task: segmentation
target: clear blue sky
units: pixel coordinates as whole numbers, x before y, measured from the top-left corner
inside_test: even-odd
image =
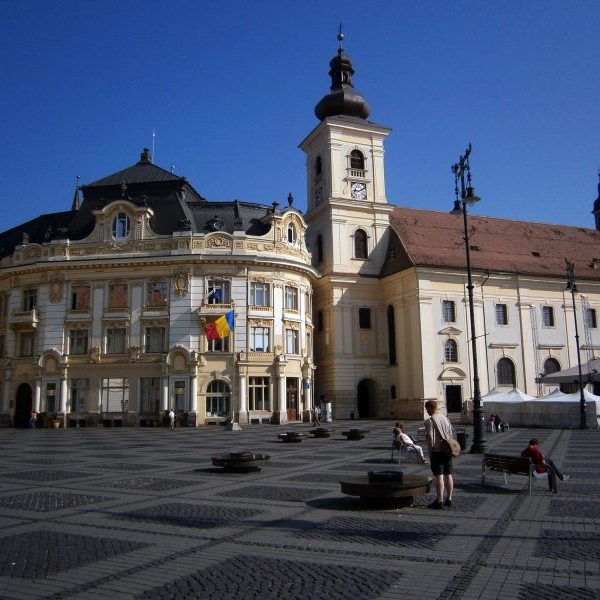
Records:
[[[448,211],[453,202],[453,180],[450,167],[472,141],[471,163],[476,190],[483,199],[475,212],[494,216],[593,227],[592,204],[596,197],[600,156],[600,6],[597,1],[409,1],[385,2],[306,0],[300,1],[114,0],[4,0],[0,3],[1,153],[3,192],[0,231],[45,213],[69,209],[77,176],[85,184],[135,163],[143,146],[152,147],[152,130],[156,130],[154,163],[184,176],[209,200],[243,200],[261,203],[284,202],[290,190],[303,210],[306,197],[304,154],[296,147],[316,124],[313,107],[329,89],[328,63],[336,51],[338,22],[344,22],[345,47],[355,66],[354,85],[371,102],[371,120],[393,128],[386,147],[387,196],[391,203]]]

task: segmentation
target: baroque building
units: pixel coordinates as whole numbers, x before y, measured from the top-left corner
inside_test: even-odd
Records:
[[[166,410],[174,409],[181,424],[196,425],[232,418],[242,423],[267,420],[279,423],[302,419],[310,408],[313,372],[311,303],[312,285],[316,274],[305,244],[305,221],[289,196],[286,208],[237,202],[209,203],[184,179],[153,165],[147,149],[136,164],[81,188],[82,202],[77,192],[71,211],[43,216],[1,235],[0,301],[2,356],[2,414],[20,426],[28,422],[31,409],[74,425],[157,424]],[[227,337],[208,340],[204,329],[216,319],[233,310],[233,332]]]
[[[207,201],[184,179],[153,164],[147,149],[136,164],[77,189],[71,210],[42,216],[0,234],[0,414],[5,424],[26,425],[32,409],[71,425],[157,424],[171,407],[181,423],[193,426],[232,419],[241,423],[307,421],[313,404],[331,404],[334,418],[423,418],[426,399],[441,399],[449,412],[468,412],[472,380],[462,219],[448,213],[394,205],[386,197],[384,143],[392,129],[369,120],[370,105],[354,88],[352,63],[341,43],[330,64],[331,89],[315,106],[318,123],[299,146],[306,153],[307,211],[303,216],[289,195],[287,206]],[[600,303],[600,190],[594,208],[596,230],[470,215],[469,243],[475,284],[474,296],[481,392],[516,387],[538,397],[551,390],[537,381],[540,376],[576,365],[575,318],[580,323],[582,360],[592,359],[600,344],[597,317]],[[575,263],[579,293],[574,306],[566,288],[565,257]],[[206,334],[216,320],[232,312],[232,334],[221,338]]]

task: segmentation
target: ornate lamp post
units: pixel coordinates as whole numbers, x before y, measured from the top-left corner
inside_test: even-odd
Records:
[[[565,264],[567,275],[567,284],[566,289],[571,291],[574,317],[575,334],[578,368],[578,372],[580,395],[580,429],[587,429],[586,403],[584,391],[579,341],[578,327],[576,310],[575,295],[577,288],[575,280],[574,263],[569,261],[565,257]]]
[[[458,163],[451,166],[455,177],[455,193],[456,199],[451,214],[463,215],[465,249],[466,253],[467,284],[471,335],[473,372],[473,441],[470,453],[483,453],[486,446],[484,435],[483,419],[477,357],[476,335],[473,290],[468,227],[467,206],[472,205],[481,199],[476,194],[471,182],[471,176],[469,158],[472,148],[470,143],[464,154],[459,159]]]

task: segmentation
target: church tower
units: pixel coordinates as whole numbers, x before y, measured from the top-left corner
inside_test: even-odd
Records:
[[[324,402],[333,402],[334,417],[348,418],[352,412],[363,417],[386,416],[375,413],[375,407],[384,405],[389,395],[387,360],[387,327],[379,274],[385,258],[389,233],[389,215],[392,210],[386,200],[384,164],[384,142],[391,129],[369,121],[370,108],[364,97],[353,88],[353,64],[343,47],[343,36],[340,32],[338,52],[330,62],[331,89],[315,106],[315,114],[320,122],[299,146],[307,154],[307,207],[308,238],[314,265],[321,275],[314,292],[315,356],[318,366],[317,374],[316,403],[324,396]]]

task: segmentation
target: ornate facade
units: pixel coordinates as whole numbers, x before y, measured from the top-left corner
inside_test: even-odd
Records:
[[[315,275],[305,243],[306,223],[290,197],[286,208],[239,203],[208,203],[186,181],[152,164],[146,149],[137,164],[82,188],[83,203],[77,198],[71,211],[47,216],[2,234],[6,249],[14,239],[14,250],[4,253],[0,275],[0,299],[2,358],[2,415],[20,425],[27,424],[31,410],[72,425],[157,424],[168,409],[174,409],[181,424],[196,425],[232,418],[241,423],[267,420],[279,423],[304,419],[310,409],[313,374],[311,300]],[[223,339],[207,340],[204,326],[229,311],[235,311],[234,332]]]

